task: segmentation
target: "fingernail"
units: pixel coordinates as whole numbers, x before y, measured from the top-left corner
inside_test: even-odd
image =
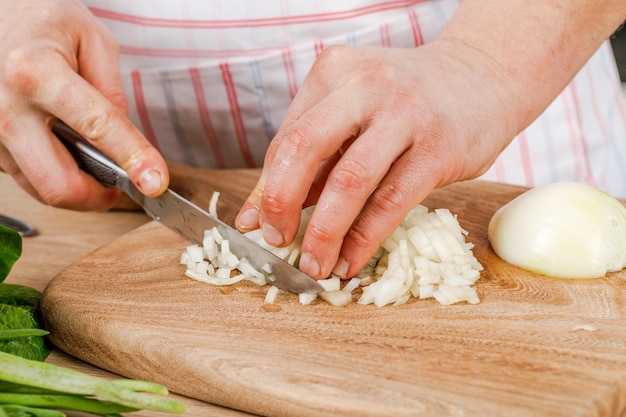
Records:
[[[259,211],[253,208],[250,208],[238,216],[237,220],[237,224],[239,229],[244,230],[253,230],[259,228]]]
[[[284,239],[281,233],[275,228],[267,223],[262,224],[262,231],[263,237],[267,243],[273,246],[280,246],[284,244]]]
[[[342,278],[346,278],[349,269],[349,265],[348,261],[341,257],[340,257],[337,262],[333,270],[333,274],[334,274]]]
[[[302,253],[299,264],[299,268],[304,272],[312,277],[316,277],[320,275],[320,266],[317,260],[310,253]]]
[[[153,169],[149,169],[142,173],[139,179],[139,187],[143,193],[148,194],[148,195],[157,193],[160,190],[162,182],[162,176],[158,171]]]

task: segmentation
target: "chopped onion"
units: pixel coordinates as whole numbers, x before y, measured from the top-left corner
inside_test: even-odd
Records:
[[[598,328],[590,324],[581,324],[583,325],[578,325],[573,327],[572,329],[573,331],[582,330],[586,331],[593,332],[598,330]]]
[[[479,277],[482,267],[473,255],[472,250],[473,246],[465,241],[466,231],[461,228],[455,216],[446,209],[438,209],[432,212],[420,204],[405,217],[400,227],[405,233],[397,231],[384,244],[393,250],[379,254],[377,262],[370,262],[358,276],[362,278],[363,294],[357,303],[381,306],[390,304],[397,305],[406,303],[411,295],[420,299],[433,297],[442,304],[446,305],[465,301],[472,304],[480,302],[475,289],[471,287]],[[398,241],[393,241],[394,236],[402,238]]]
[[[273,304],[275,300],[277,297],[279,290],[278,288],[274,286],[270,286],[270,287],[267,292],[264,300],[264,304]]]
[[[339,277],[334,276],[318,281],[324,290],[318,297],[333,305],[342,306],[352,302],[354,290],[362,288],[362,293],[358,300],[358,304],[373,304],[378,306],[406,304],[412,296],[420,299],[433,298],[445,305],[466,301],[473,304],[479,302],[476,292],[472,286],[479,277],[482,267],[472,253],[473,245],[465,241],[466,231],[461,228],[456,217],[446,209],[440,209],[430,212],[427,207],[419,205],[408,213],[401,225],[382,243],[380,248],[364,268],[341,288],[342,283]],[[254,268],[246,258],[239,258],[231,252],[229,243],[215,228],[204,232],[203,246],[189,245],[179,261],[187,267],[186,275],[194,279],[216,285],[226,285],[246,280],[259,285],[270,285],[264,304],[273,304],[280,289],[271,284],[274,280],[270,265],[262,266],[260,271]],[[248,232],[246,236],[287,262],[297,267],[304,233],[312,212],[313,207],[303,210],[297,237],[290,245],[282,248],[273,247],[265,242],[260,230]],[[319,294],[299,294],[299,303],[306,305],[317,299]],[[216,210],[218,197],[214,193],[210,210]],[[240,274],[230,278],[236,269]]]
[[[341,281],[339,277],[332,277],[325,280],[318,280],[318,284],[326,291],[336,291],[340,289],[340,287]]]
[[[605,276],[609,272],[621,270],[626,266],[626,209],[618,200],[594,187],[578,183],[553,183],[528,190],[499,209],[493,216],[489,224],[488,234],[490,243],[496,254],[508,263],[538,274],[566,278],[596,278]]]
[[[360,279],[355,277],[348,281],[348,283],[342,289],[342,291],[347,292],[351,292],[360,286]]]
[[[299,296],[299,302],[304,305],[307,305],[311,303],[317,299],[317,294],[315,293],[300,293]]]
[[[220,193],[216,191],[212,195],[209,205],[209,212],[213,217],[217,218],[217,204],[219,199]]]
[[[210,284],[219,286],[224,285],[231,285],[245,279],[245,275],[241,274],[234,277],[221,277],[217,275],[213,276],[193,270],[187,268],[185,275],[196,280]]]
[[[349,292],[345,292],[341,290],[333,290],[329,291],[324,291],[319,294],[321,298],[335,306],[343,306],[349,304],[352,300],[352,294]]]

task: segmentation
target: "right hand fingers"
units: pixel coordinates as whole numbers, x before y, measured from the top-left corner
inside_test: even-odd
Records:
[[[95,146],[109,156],[127,171],[132,181],[147,195],[157,195],[164,191],[168,182],[167,168],[161,156],[129,121],[125,113],[125,102],[119,77],[116,44],[108,32],[84,9],[82,19],[92,21],[84,27],[47,28],[52,31],[18,42],[13,36],[0,51],[0,140],[11,157],[0,157],[0,168],[11,173],[27,189],[47,204],[74,209],[107,209],[114,203],[117,192],[107,189],[77,168],[76,164],[50,130],[56,118],[61,119]],[[76,8],[76,2],[66,2],[69,9]],[[5,33],[4,23],[0,21],[0,35]],[[70,14],[81,14],[80,10],[65,10]],[[74,21],[81,22],[80,18],[74,17]]]

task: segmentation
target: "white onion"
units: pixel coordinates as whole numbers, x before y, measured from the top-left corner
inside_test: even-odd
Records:
[[[346,292],[341,290],[333,290],[329,291],[320,292],[319,296],[326,301],[331,304],[335,306],[343,306],[349,304],[352,300],[352,295],[350,292]]]
[[[573,331],[582,330],[586,331],[593,332],[598,330],[598,328],[590,324],[584,324],[580,325],[577,325],[572,328]]]
[[[528,190],[499,209],[493,216],[489,224],[488,234],[490,243],[496,254],[506,262],[538,274],[566,278],[596,278],[605,276],[608,272],[622,270],[626,265],[626,208],[615,198],[594,187],[578,183],[553,183]]]
[[[270,286],[266,294],[266,296],[264,300],[264,304],[273,304],[274,302],[277,297],[279,290],[278,288],[274,286]]]
[[[333,277],[323,280],[318,280],[318,284],[326,291],[336,291],[340,289],[341,281],[339,277]]]
[[[216,191],[212,195],[209,205],[209,209],[208,210],[211,215],[216,218],[218,217],[217,214],[217,205],[220,195],[220,193]]]
[[[445,305],[466,301],[473,304],[479,302],[477,294],[472,286],[479,277],[482,267],[472,253],[473,244],[465,242],[466,232],[460,226],[455,216],[446,209],[440,209],[430,212],[427,207],[419,205],[410,212],[399,227],[382,243],[380,248],[364,268],[341,288],[342,283],[339,277],[334,276],[318,281],[324,290],[318,296],[332,305],[343,306],[353,301],[353,291],[361,287],[362,293],[357,302],[361,304],[373,304],[379,307],[387,305],[400,305],[408,302],[411,296],[422,299],[431,297]],[[180,263],[187,266],[186,275],[191,278],[216,285],[226,285],[245,280],[261,285],[270,285],[264,304],[273,304],[279,289],[272,285],[273,279],[270,266],[255,270],[246,258],[239,258],[230,251],[229,241],[223,238],[216,229],[205,231],[202,246],[190,245],[181,256]],[[281,249],[265,243],[260,230],[245,233],[247,237],[284,260],[297,267],[303,238],[313,207],[302,210],[300,225],[295,241]],[[317,294],[299,294],[299,303],[308,305],[318,298]],[[211,201],[211,211],[217,208],[217,198],[215,194]],[[241,274],[231,278],[233,270],[238,270]]]
[[[317,299],[317,294],[315,293],[300,293],[299,296],[299,302],[304,305],[307,305],[311,303]]]
[[[342,291],[347,292],[351,292],[360,286],[360,279],[355,277],[355,278],[350,279],[342,289]]]
[[[480,302],[475,290],[472,286],[479,277],[482,267],[472,254],[473,244],[465,242],[466,231],[461,228],[455,216],[446,209],[438,209],[431,212],[421,204],[411,211],[406,217],[399,228],[385,242],[386,248],[394,248],[390,251],[379,253],[376,262],[370,262],[358,276],[362,278],[363,294],[357,303],[366,304],[372,303],[378,306],[405,304],[413,296],[421,299],[433,297],[442,304],[446,305],[465,301],[472,304]],[[395,241],[394,236],[399,237],[401,241]]]
[[[231,285],[245,279],[245,275],[241,274],[231,278],[230,276],[226,277],[221,277],[217,275],[213,276],[190,269],[185,270],[185,275],[196,280],[210,284],[219,286],[224,285]]]

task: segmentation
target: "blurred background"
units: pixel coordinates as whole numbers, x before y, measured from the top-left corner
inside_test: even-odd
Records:
[[[611,40],[619,71],[623,89],[626,98],[626,28],[622,28],[613,36]]]

